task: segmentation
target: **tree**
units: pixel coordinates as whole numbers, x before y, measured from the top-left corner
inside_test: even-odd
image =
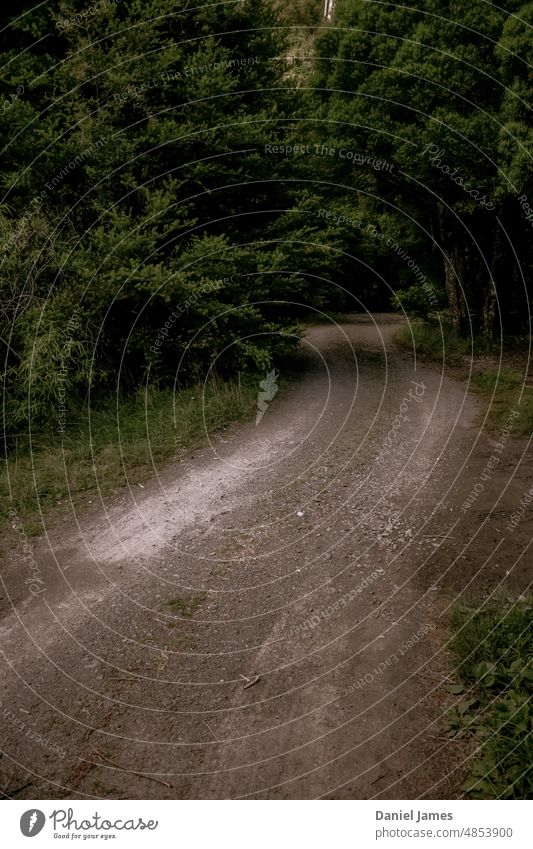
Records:
[[[149,376],[160,383],[173,382],[179,362],[181,380],[198,379],[215,366],[225,375],[242,368],[270,368],[273,356],[295,345],[295,295],[318,297],[299,266],[301,254],[298,238],[286,243],[285,217],[293,205],[292,187],[271,177],[273,162],[264,149],[290,122],[292,97],[286,79],[285,40],[271,4],[262,0],[178,10],[171,0],[86,5],[62,2],[57,9],[15,21],[4,57],[10,68],[5,91],[22,80],[33,79],[2,125],[9,166],[4,177],[4,207],[0,225],[9,248],[5,266],[15,298],[9,298],[1,334],[5,347],[5,379],[13,403],[5,414],[8,429],[29,418],[45,420],[56,397],[58,381],[68,384],[70,404],[84,399],[89,384],[93,394],[112,388],[117,379],[128,390]],[[75,311],[79,328],[65,358],[65,327]]]
[[[513,229],[511,244],[507,223],[515,225],[517,179],[511,179],[513,168],[520,173],[520,183],[530,174],[530,139],[523,96],[527,85],[527,66],[521,57],[531,41],[527,24],[528,8],[517,3],[508,4],[508,12],[480,1],[465,6],[456,0],[437,4],[431,0],[394,6],[339,0],[336,10],[337,29],[331,29],[317,42],[318,64],[316,87],[322,101],[324,119],[341,127],[342,143],[393,162],[393,171],[377,175],[379,206],[400,219],[430,266],[430,255],[436,251],[442,256],[443,272],[441,278],[453,323],[458,331],[481,328],[488,335],[492,335],[497,299],[501,293],[504,300],[509,269],[517,267],[514,251],[523,256],[525,239]],[[522,313],[526,293],[517,292]],[[500,320],[513,324],[508,310]]]

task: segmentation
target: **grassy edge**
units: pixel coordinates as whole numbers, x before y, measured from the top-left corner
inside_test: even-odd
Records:
[[[41,436],[39,444],[27,442],[21,445],[4,462],[0,475],[0,522],[4,525],[14,521],[31,537],[43,531],[39,512],[47,513],[68,503],[81,507],[100,497],[104,498],[116,492],[119,487],[141,483],[167,462],[180,459],[186,452],[203,444],[210,435],[234,423],[251,418],[256,405],[259,379],[250,376],[241,380],[222,381],[218,379],[174,393],[170,390],[141,391],[125,400],[110,399],[98,408],[83,412],[76,421],[67,422],[66,432],[60,436],[53,433]]]
[[[468,340],[463,339],[456,334],[449,325],[432,325],[419,321],[412,321],[407,325],[395,332],[394,339],[401,347],[410,351],[415,350],[418,358],[452,366],[462,366],[464,358],[470,354],[470,346]]]
[[[487,359],[487,345],[475,339],[473,353],[470,342],[457,336],[449,326],[440,327],[429,325],[422,322],[412,322],[409,326],[401,328],[395,335],[395,341],[406,350],[413,351],[413,342],[417,357],[426,360],[449,366],[455,378],[468,382],[468,388],[479,396],[489,401],[487,416],[488,427],[495,431],[505,426],[511,411],[515,409],[520,413],[514,424],[514,432],[520,435],[531,436],[533,432],[533,391],[526,386],[526,357],[520,364],[524,372],[518,371],[516,355],[511,363],[498,369],[491,368],[491,358]],[[466,369],[465,362],[471,363],[471,368]]]
[[[478,799],[533,799],[533,643],[531,630],[533,625],[533,595],[525,598],[494,600],[478,609],[473,603],[455,606],[451,618],[451,649],[456,661],[461,683],[452,685],[449,690],[457,696],[457,703],[449,712],[449,734],[454,737],[468,737],[476,741],[477,748],[468,779],[462,789],[468,797]],[[533,432],[533,391],[527,388],[527,358],[510,351],[503,355],[504,366],[496,368],[485,343],[474,340],[474,344],[457,336],[450,327],[436,327],[417,321],[395,333],[395,342],[422,359],[448,366],[453,377],[468,383],[468,389],[485,399],[488,405],[486,420],[489,430],[498,431],[508,425],[511,410],[520,410],[513,426],[515,434],[530,437]]]
[[[450,734],[455,737],[470,737],[477,741],[478,747],[469,777],[462,789],[472,799],[524,799],[533,797],[533,595],[514,600],[494,599],[478,608],[472,604],[457,604],[451,615],[452,640],[451,647],[462,683],[449,688],[458,698],[458,702],[449,712]]]

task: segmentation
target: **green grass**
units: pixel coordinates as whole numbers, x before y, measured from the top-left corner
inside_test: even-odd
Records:
[[[43,530],[35,515],[38,510],[69,501],[79,504],[85,503],[101,494],[106,496],[125,484],[138,484],[148,477],[164,462],[181,456],[188,450],[204,442],[206,435],[252,415],[256,404],[259,378],[249,378],[241,382],[213,380],[205,386],[197,386],[174,393],[169,390],[153,390],[139,393],[118,403],[115,399],[83,413],[76,421],[68,419],[66,434],[40,434],[32,444],[20,442],[0,471],[0,520],[7,521],[10,509],[14,507],[27,535],[33,535]]]
[[[513,422],[513,433],[531,435],[533,431],[533,389],[522,389],[527,361],[527,351],[522,340],[516,343],[518,353],[506,355],[506,359],[519,368],[522,362],[524,370],[522,373],[515,368],[501,368],[497,370],[486,368],[487,354],[491,354],[491,345],[481,337],[474,338],[473,350],[469,340],[458,337],[450,326],[439,327],[416,321],[409,326],[403,327],[394,338],[403,347],[409,350],[415,350],[418,357],[452,366],[465,366],[472,361],[472,372],[464,370],[457,375],[468,379],[470,388],[491,401],[487,418],[488,426],[496,430],[507,426],[511,410],[518,410],[520,414]],[[500,353],[499,348],[494,348],[492,363]]]
[[[515,394],[522,384],[523,380],[519,373],[511,370],[502,368],[500,371],[490,371],[475,373],[472,374],[471,380],[474,386],[482,392],[486,394],[492,394],[495,389],[500,392],[506,392],[510,390]]]
[[[461,702],[450,712],[450,732],[455,736],[473,736],[479,742],[479,750],[464,790],[473,799],[524,799],[533,797],[533,596],[526,599],[493,601],[479,610],[466,605],[457,606],[452,615],[452,649],[458,665],[458,671],[464,685],[453,685],[452,691],[458,695],[465,689]]]
[[[412,321],[409,325],[400,329],[395,336],[396,341],[403,347],[409,350],[415,350],[417,357],[439,362],[444,362],[450,365],[462,365],[464,358],[471,355],[471,347],[469,341],[458,336],[450,326],[446,325],[439,326],[426,324],[420,321]]]
[[[495,428],[502,428],[508,423],[509,415],[512,410],[517,410],[519,415],[514,421],[513,432],[530,436],[533,432],[533,390],[526,387],[522,390],[524,375],[517,371],[510,369],[502,369],[482,372],[474,372],[470,377],[470,385],[476,392],[490,399],[490,406],[488,414],[488,422]]]

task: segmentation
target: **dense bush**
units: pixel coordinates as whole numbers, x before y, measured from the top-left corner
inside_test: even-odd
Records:
[[[329,283],[319,279],[331,247],[314,245],[313,228],[297,210],[299,198],[276,158],[265,154],[265,145],[291,135],[292,96],[286,80],[285,37],[270,3],[258,0],[178,10],[172,0],[133,1],[86,7],[83,3],[45,4],[35,13],[13,19],[0,44],[6,64],[2,96],[23,89],[23,93],[0,116],[0,129],[6,143],[0,230],[3,248],[1,337],[5,345],[4,387],[9,400],[4,411],[8,439],[29,421],[33,429],[58,418],[58,409],[66,406],[74,414],[90,393],[93,400],[119,386],[129,392],[148,379],[159,386],[189,383],[214,370],[225,377],[245,369],[266,369],[297,342],[296,321],[307,307],[323,307]]]

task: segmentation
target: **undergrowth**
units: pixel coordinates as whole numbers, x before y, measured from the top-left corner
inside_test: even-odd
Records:
[[[475,737],[480,745],[468,779],[463,789],[473,799],[524,799],[533,798],[533,596],[512,601],[494,601],[478,609],[465,605],[457,606],[452,615],[453,640],[452,645],[462,683],[449,688],[462,699],[449,713],[450,735]]]
[[[20,436],[13,451],[9,453],[0,473],[0,519],[4,521],[15,512],[29,536],[38,533],[43,528],[31,520],[38,512],[55,504],[70,501],[76,503],[85,502],[99,494],[104,497],[125,484],[137,484],[145,479],[167,460],[178,458],[186,451],[203,442],[207,435],[235,421],[246,418],[252,414],[257,400],[258,380],[250,377],[246,380],[225,382],[215,379],[208,383],[175,392],[168,390],[141,391],[125,400],[110,399],[96,408],[85,409],[76,416],[67,419],[65,432],[34,433]]]

